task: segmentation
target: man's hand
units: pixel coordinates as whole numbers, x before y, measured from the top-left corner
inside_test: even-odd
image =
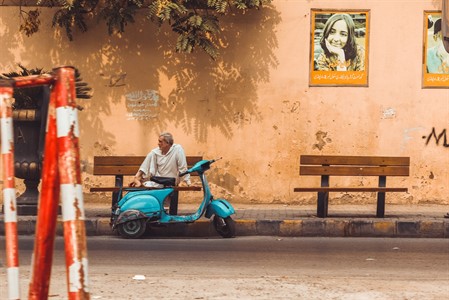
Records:
[[[337,56],[338,60],[343,63],[345,62],[345,54],[343,49],[341,48],[336,47],[331,45],[328,40],[325,41],[326,45],[326,46],[330,53],[331,53]]]
[[[138,187],[142,186],[142,184],[140,180],[136,178],[134,178],[134,180],[128,185],[131,187]]]
[[[184,180],[180,182],[179,185],[180,186],[191,186],[191,181],[190,180],[186,181],[184,181]]]

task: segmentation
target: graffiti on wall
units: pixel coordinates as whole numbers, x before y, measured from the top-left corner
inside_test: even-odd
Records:
[[[136,91],[132,92],[125,95],[126,100],[127,114],[126,113],[127,120],[147,120],[152,119],[157,117],[156,109],[159,105],[159,95],[156,90],[146,89],[148,90]]]
[[[448,148],[449,146],[447,138],[446,129],[443,129],[439,134],[433,126],[431,133],[429,135],[421,137],[426,140],[426,145],[428,145],[431,141],[436,143],[437,146],[440,145],[440,141],[442,146]]]
[[[98,74],[102,77],[106,80],[107,80],[107,84],[105,84],[105,86],[110,87],[120,87],[125,86],[126,82],[125,81],[127,74],[128,73],[120,73],[112,74],[108,75],[103,73]]]

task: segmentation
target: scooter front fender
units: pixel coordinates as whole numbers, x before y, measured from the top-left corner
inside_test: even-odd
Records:
[[[130,221],[139,219],[143,219],[148,218],[145,214],[138,210],[129,210],[122,212],[114,223],[114,227],[115,227],[120,224]]]
[[[210,218],[214,214],[222,218],[226,218],[235,213],[235,211],[231,204],[226,200],[222,199],[216,199],[209,204],[206,211],[205,216],[206,218]]]

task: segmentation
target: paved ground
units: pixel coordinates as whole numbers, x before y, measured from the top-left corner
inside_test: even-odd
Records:
[[[376,218],[376,205],[329,205],[329,218],[316,218],[316,205],[306,205],[296,206],[271,204],[267,205],[255,205],[232,203],[237,213],[233,216],[237,224],[237,235],[241,236],[258,235],[287,236],[319,236],[344,237],[412,237],[449,238],[449,218],[443,218],[449,211],[449,205],[386,205],[385,218]],[[110,209],[106,203],[85,203],[86,229],[88,235],[112,235],[109,223]],[[156,236],[217,236],[209,219],[202,218],[193,224],[174,224],[167,227],[155,229],[152,233]],[[34,234],[35,218],[22,216],[19,220],[19,234]],[[184,204],[179,207],[179,214],[192,212],[197,208],[191,204]],[[0,234],[4,232],[3,218],[0,214]],[[62,234],[60,225],[57,234]]]
[[[271,204],[247,204],[231,203],[236,210],[235,219],[274,220],[290,220],[306,218],[316,218],[316,205],[293,205]],[[449,213],[449,205],[386,205],[385,219],[395,218],[420,219],[442,219],[446,213]],[[376,210],[376,204],[370,205],[334,205],[329,206],[329,218],[375,218]],[[86,217],[110,217],[110,209],[107,204],[99,203],[85,203],[85,209]],[[198,207],[193,204],[180,204],[179,211],[181,213],[193,212]]]
[[[172,299],[205,300],[209,299],[292,300],[434,300],[449,299],[449,239],[383,238],[299,238],[264,236],[238,237],[234,239],[206,238],[189,239],[185,238],[150,238],[131,241],[109,236],[88,237],[88,280],[90,299],[111,300],[137,299],[142,300]],[[49,300],[67,300],[67,290],[64,245],[64,240],[59,236],[55,242],[51,276]],[[34,236],[21,236],[19,242],[20,271],[22,299],[27,299],[34,240]],[[6,268],[0,268],[0,299],[7,299],[7,283]],[[0,236],[0,254],[4,248],[4,238]],[[4,258],[0,255],[0,267]]]

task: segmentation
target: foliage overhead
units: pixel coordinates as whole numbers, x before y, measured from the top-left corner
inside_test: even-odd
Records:
[[[58,7],[53,17],[52,26],[64,29],[69,40],[73,40],[73,31],[75,27],[85,33],[88,29],[87,20],[94,19],[106,22],[109,34],[123,33],[128,23],[134,23],[138,12],[144,14],[147,19],[160,25],[168,23],[177,35],[176,51],[189,53],[198,48],[202,49],[212,57],[216,58],[218,54],[220,29],[219,18],[239,11],[243,13],[251,9],[259,9],[266,5],[270,4],[272,0],[71,0],[37,0],[38,7],[27,11],[21,10],[21,23],[20,30],[29,36],[38,31],[40,24],[40,7]]]
[[[15,100],[13,107],[15,109],[35,109],[41,106],[43,89],[39,87],[34,87],[18,88],[14,89],[14,93],[13,96]],[[93,96],[90,93],[92,89],[88,84],[89,83],[84,82],[78,69],[75,67],[75,82],[76,98],[81,99],[89,99]],[[19,77],[35,75],[49,74],[51,72],[43,70],[43,68],[37,68],[29,69],[22,65],[18,64],[20,71],[16,72],[16,71],[0,74],[0,78],[6,79],[10,79],[15,77]]]

